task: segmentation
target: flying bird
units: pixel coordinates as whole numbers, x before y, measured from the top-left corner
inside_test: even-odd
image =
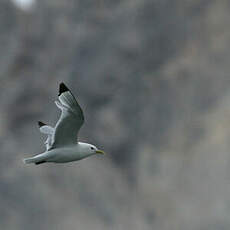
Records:
[[[77,139],[78,133],[80,129],[84,122],[84,117],[83,112],[77,101],[74,96],[64,83],[59,84],[59,93],[58,97],[59,101],[55,101],[56,106],[61,110],[61,115],[54,128],[40,121],[38,123],[40,132],[47,135],[47,138],[45,142],[46,151],[40,154],[36,155],[32,157],[23,159],[24,163],[28,164],[33,163],[37,165],[48,162],[63,163],[81,160],[81,159],[97,154],[105,154],[104,151],[98,149],[94,145],[86,143],[80,142]]]

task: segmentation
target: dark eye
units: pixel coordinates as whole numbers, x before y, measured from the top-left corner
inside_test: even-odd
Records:
[[[91,146],[91,150],[94,150],[93,146],[92,148]]]

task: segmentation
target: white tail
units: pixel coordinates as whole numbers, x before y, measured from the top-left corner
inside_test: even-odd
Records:
[[[24,160],[22,161],[26,164],[35,163],[36,161],[37,160],[33,157],[29,158],[22,159]]]

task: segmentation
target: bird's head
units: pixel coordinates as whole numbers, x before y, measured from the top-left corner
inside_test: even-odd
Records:
[[[88,155],[100,154],[104,155],[105,153],[104,151],[100,150],[95,146],[91,144],[83,143],[79,143],[81,146],[84,153]]]
[[[104,155],[106,153],[103,151],[98,149],[96,146],[89,144],[89,151],[93,154],[100,154]]]

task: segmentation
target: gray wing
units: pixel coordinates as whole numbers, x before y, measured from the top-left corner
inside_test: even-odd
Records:
[[[44,143],[46,147],[46,150],[49,150],[51,148],[52,144],[52,136],[54,132],[54,128],[40,121],[38,123],[40,132],[47,135],[47,138],[45,142]]]
[[[81,127],[84,122],[84,117],[83,112],[81,108],[73,95],[70,90],[66,87],[64,83],[61,83],[59,89],[59,96],[58,98],[60,102],[56,101],[55,102],[58,108],[61,109],[61,115],[58,121],[55,126],[53,135],[52,136],[52,144],[51,148],[54,148],[69,145],[78,143],[77,142],[77,136],[79,131]]]

